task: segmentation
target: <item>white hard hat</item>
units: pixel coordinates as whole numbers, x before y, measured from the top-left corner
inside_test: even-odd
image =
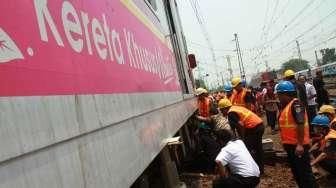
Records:
[[[209,93],[208,92],[206,89],[202,88],[197,88],[195,92],[196,96],[198,96],[205,93]]]

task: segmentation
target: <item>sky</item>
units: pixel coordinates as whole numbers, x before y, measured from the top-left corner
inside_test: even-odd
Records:
[[[196,78],[200,76],[206,80],[210,86],[217,84],[222,82],[222,78],[227,81],[229,77],[226,56],[230,56],[234,76],[239,76],[239,68],[236,51],[235,50],[234,33],[237,33],[242,53],[242,57],[247,79],[249,80],[252,76],[258,72],[266,71],[267,67],[267,63],[270,70],[280,68],[282,63],[292,58],[299,58],[296,41],[298,41],[303,59],[308,60],[311,66],[315,66],[316,60],[314,51],[319,49],[336,47],[336,0],[176,0],[178,5],[183,28],[187,43],[189,53],[194,53],[198,62],[198,66],[194,73]],[[198,22],[195,11],[192,5],[198,4],[197,10],[201,23]],[[210,46],[213,45],[215,60],[214,62]],[[202,24],[206,32],[202,32]],[[318,58],[322,57],[318,52]],[[206,73],[210,76],[205,77]],[[206,40],[207,35],[209,40]]]

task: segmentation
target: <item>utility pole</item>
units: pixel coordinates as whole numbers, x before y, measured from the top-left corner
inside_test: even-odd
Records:
[[[223,71],[221,72],[220,73],[222,84],[222,88],[224,85],[224,78],[223,74],[224,72]]]
[[[217,63],[216,58],[214,52],[214,51],[211,47],[213,61],[215,65],[216,76],[217,80],[217,87],[220,85],[219,80],[219,75]]]
[[[298,40],[296,40],[297,47],[299,59],[302,60],[302,57],[300,47]]]
[[[266,71],[269,71],[270,70],[269,65],[267,60],[265,61]]]
[[[239,42],[238,37],[236,32],[234,35],[236,44],[236,48],[238,60],[239,64],[240,74],[243,81],[245,81],[246,80],[245,75],[244,65],[243,64],[241,52],[239,44]]]
[[[317,51],[315,50],[316,63],[316,67],[317,66],[321,65],[319,64],[319,60],[317,55]]]
[[[228,54],[226,57],[228,63],[228,67],[229,77],[230,75],[229,79],[232,80],[233,76],[233,72],[231,62],[230,56]]]

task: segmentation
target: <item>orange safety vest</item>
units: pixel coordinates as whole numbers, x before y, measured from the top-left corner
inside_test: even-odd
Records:
[[[199,115],[203,117],[209,117],[210,115],[210,107],[211,99],[207,97],[203,100],[204,101],[198,100],[198,103]]]
[[[234,105],[240,106],[247,107],[247,106],[245,102],[245,97],[248,91],[249,93],[250,91],[251,90],[244,88],[243,88],[241,92],[237,93],[237,92],[235,89],[230,99],[231,103]],[[250,108],[248,109],[254,112],[256,112],[256,108],[254,104],[251,104]]]
[[[246,107],[245,98],[247,91],[247,89],[246,88],[242,88],[242,90],[238,93],[235,89],[233,92],[231,97],[231,101],[233,105],[241,106]]]
[[[326,136],[322,139],[321,138],[320,145],[320,149],[321,151],[324,150],[325,147],[328,140],[329,139],[336,139],[336,131],[332,129],[330,129],[330,130]]]
[[[329,139],[336,139],[336,130],[330,129],[329,133],[325,136],[324,141],[324,145],[325,143],[324,148]],[[332,155],[328,155],[327,159],[336,160],[336,154],[330,154]]]
[[[245,128],[253,128],[262,123],[263,121],[260,117],[248,109],[244,107],[238,106],[231,106],[231,107],[228,112],[228,113],[233,112],[237,113],[241,122],[242,122]]]
[[[330,139],[336,139],[336,130],[330,129],[329,133],[326,135],[324,139],[326,140],[324,141],[328,141]]]
[[[228,95],[226,93],[223,98],[225,98],[229,100],[230,100],[231,104],[233,101],[232,102],[233,96],[233,95],[232,93],[230,97],[226,96]]]
[[[296,145],[297,143],[297,134],[296,130],[297,126],[295,119],[292,114],[292,106],[293,102],[297,101],[299,99],[295,98],[284,108],[280,114],[279,121],[280,133],[281,139],[283,144],[289,144]],[[303,144],[308,144],[310,143],[309,132],[308,119],[307,112],[305,112],[304,123],[304,137]]]

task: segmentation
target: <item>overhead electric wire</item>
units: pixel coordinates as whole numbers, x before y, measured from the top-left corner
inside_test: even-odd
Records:
[[[326,16],[321,19],[311,27],[295,37],[295,38],[287,43],[287,44],[280,48],[278,50],[286,48],[288,46],[294,42],[299,38],[303,37],[304,35],[308,33],[314,29],[326,20],[331,16],[335,14],[336,13],[336,9],[335,9]]]
[[[310,43],[312,41],[311,39],[321,38],[321,34],[323,38],[325,36],[330,36],[331,34],[336,33],[336,28],[334,28],[330,30],[327,30],[332,32],[328,32],[328,34],[324,34],[323,36],[323,33],[327,32],[325,31],[323,31],[314,35],[315,36],[310,36],[309,38],[305,38],[305,40],[300,42],[301,47],[304,44]],[[283,47],[285,48],[280,48],[276,50],[272,51],[273,52],[272,55],[268,55],[268,57],[271,57],[278,56],[286,52],[289,52],[297,48],[296,47],[296,46],[288,50],[283,50],[287,48]],[[295,40],[294,40],[289,44],[295,45]],[[333,24],[329,26],[333,26],[336,24]]]
[[[306,16],[299,20],[298,21],[297,23],[288,29],[288,30],[292,30],[293,29],[304,22],[304,20],[305,20],[312,15],[313,15],[313,13],[317,11],[323,4],[324,2],[325,4],[326,0],[321,0],[319,4],[314,8],[313,7],[313,11],[309,12]]]
[[[318,22],[311,27],[307,30],[302,33],[296,37],[296,39],[300,38],[306,34],[307,33],[311,31],[321,24],[322,23],[331,16],[335,14],[336,13],[336,9],[333,10],[333,11],[323,18]]]
[[[285,4],[279,13],[278,17],[274,20],[274,23],[276,23],[283,15],[285,11],[286,9],[287,11],[287,8],[289,5],[291,1],[292,0],[287,0],[286,4]]]
[[[267,1],[266,9],[265,13],[263,26],[262,29],[262,33],[260,39],[261,37],[261,40],[264,35],[266,26],[268,11],[269,11],[270,3],[269,2],[271,1]]]
[[[268,41],[266,42],[268,43],[272,42],[281,36],[283,33],[284,32],[287,30],[288,32],[287,27],[290,25],[302,14],[304,14],[302,13],[308,9],[308,7],[316,0],[312,0],[310,1],[305,5],[303,9],[301,9],[299,13],[295,16],[286,24],[282,30],[271,39]]]
[[[264,47],[267,43],[271,43],[272,42],[281,36],[283,32],[285,32],[288,26],[292,24],[295,20],[307,10],[310,5],[311,7],[312,3],[316,0],[310,0],[294,17],[285,25],[281,31],[276,34],[273,38],[268,41],[265,42],[261,45],[259,46]]]
[[[323,44],[324,43],[325,43],[334,39],[336,39],[336,33],[335,35],[323,41],[316,44],[311,47],[301,50],[303,51],[307,51],[315,48]]]
[[[205,20],[200,8],[198,0],[189,0],[190,3],[194,11],[194,13],[200,26],[202,32],[204,36],[206,41],[207,41],[209,47],[212,55],[212,59],[214,63],[214,64],[216,68],[218,66],[216,62],[215,54],[214,49],[212,43],[210,39],[210,36],[206,28],[205,24]],[[219,84],[219,76],[218,71],[217,74],[217,80]],[[217,72],[217,68],[216,69]]]
[[[267,40],[267,38],[268,34],[273,24],[273,20],[278,8],[279,2],[279,0],[277,0],[274,7],[272,12],[273,12],[269,23],[267,27],[267,30],[265,34],[267,36],[265,36]]]
[[[268,25],[266,26],[265,27],[263,30],[262,36],[264,36],[264,38],[267,42],[268,35],[270,30],[272,26],[275,22],[273,20],[277,10],[279,4],[279,0],[277,0],[275,4],[273,9],[271,18]],[[262,48],[261,47],[260,52],[257,53],[261,55],[263,52],[264,48]],[[265,21],[267,21],[266,18]]]
[[[301,41],[300,45],[301,44],[305,44],[313,42],[315,42],[311,40],[319,40],[325,37],[325,36],[329,36],[334,33],[336,33],[336,27],[331,29],[325,30],[324,30],[321,32],[316,34],[316,33],[312,36],[311,36],[308,38],[303,38],[306,40]],[[334,26],[335,25],[334,23],[330,26]]]
[[[191,41],[188,40],[187,42],[193,45],[194,45],[204,48],[211,50],[211,49],[210,47],[202,44]],[[217,51],[223,51],[234,52],[234,50],[232,49],[221,49],[213,48],[212,50]]]
[[[197,0],[189,0],[190,3],[194,11],[196,17],[201,28],[201,30],[211,50],[212,48],[213,50],[213,46],[210,40],[209,34],[208,33],[204,24],[204,18],[200,11],[199,7],[198,2],[195,1]],[[215,59],[214,60],[215,62]]]

